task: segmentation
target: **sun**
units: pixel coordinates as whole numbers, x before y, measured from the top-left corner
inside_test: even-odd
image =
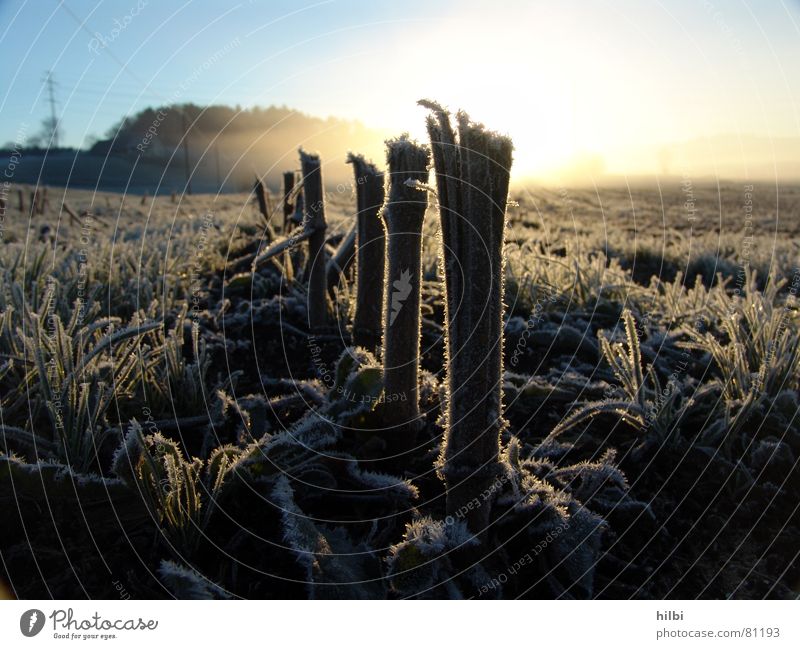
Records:
[[[543,176],[565,167],[584,148],[577,138],[576,116],[575,76],[579,66],[574,54],[554,37],[532,32],[530,25],[535,23],[520,24],[486,25],[482,16],[460,13],[443,27],[438,26],[424,40],[431,46],[426,53],[427,68],[431,74],[415,78],[415,86],[424,88],[423,92],[452,109],[466,109],[472,119],[511,137],[514,144],[514,159],[512,177]],[[458,34],[458,44],[469,43],[473,46],[457,48],[459,63],[443,70],[434,63],[453,57],[453,34]]]

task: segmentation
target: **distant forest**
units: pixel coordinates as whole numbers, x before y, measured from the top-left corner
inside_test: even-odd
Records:
[[[50,139],[39,134],[21,146],[10,143],[4,145],[0,155],[17,158],[15,182],[40,183],[140,193],[180,191],[185,184],[187,156],[193,191],[224,192],[249,190],[255,176],[263,177],[272,188],[279,188],[282,171],[296,168],[298,146],[322,155],[324,180],[329,184],[349,181],[353,172],[345,162],[348,151],[361,153],[382,165],[385,134],[357,122],[334,118],[313,117],[285,107],[257,107],[245,109],[221,105],[205,107],[189,104],[150,107],[120,120],[85,152],[69,148],[48,149],[42,144]]]
[[[245,167],[252,177],[253,168],[260,174],[277,177],[287,165],[295,165],[298,145],[320,152],[333,175],[337,177],[346,171],[344,162],[347,151],[352,149],[372,157],[382,156],[384,135],[357,122],[333,118],[324,119],[303,114],[284,106],[256,107],[246,109],[221,105],[205,107],[191,104],[148,108],[121,120],[106,132],[106,137],[92,145],[91,154],[113,154],[139,156],[159,160],[182,157],[184,134],[188,134],[188,146],[192,165],[199,161],[216,165],[216,156],[220,156],[223,173]]]

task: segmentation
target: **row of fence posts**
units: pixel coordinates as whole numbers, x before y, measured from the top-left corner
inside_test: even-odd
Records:
[[[420,353],[423,225],[428,203],[428,173],[432,161],[442,234],[442,264],[445,301],[446,395],[444,407],[445,435],[437,470],[447,486],[447,515],[460,519],[478,537],[488,526],[491,500],[475,498],[497,481],[500,471],[501,432],[505,425],[501,392],[502,382],[504,235],[511,162],[512,141],[470,121],[467,115],[459,112],[455,129],[451,125],[449,113],[436,103],[423,100],[422,105],[431,111],[427,123],[431,146],[421,145],[404,136],[387,142],[388,177],[361,156],[351,154],[348,158],[354,169],[357,209],[355,222],[331,255],[327,252],[325,207],[320,157],[300,150],[301,174],[299,180],[292,171],[283,174],[283,239],[268,228],[269,246],[253,261],[253,269],[303,243],[309,248],[304,279],[307,283],[308,327],[312,333],[328,328],[330,294],[355,260],[356,304],[352,329],[352,343],[374,352],[383,362],[383,388],[386,395],[403,395],[403,399],[386,398],[382,404],[388,435],[403,438],[394,448],[412,449],[422,422],[419,406],[419,359]],[[271,215],[263,185],[257,182],[256,191],[259,208],[269,221]]]

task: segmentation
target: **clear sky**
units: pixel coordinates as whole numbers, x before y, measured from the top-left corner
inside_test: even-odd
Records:
[[[800,131],[800,4],[786,0],[586,0],[534,1],[410,0],[388,2],[247,0],[239,2],[168,0],[0,0],[0,38],[4,55],[0,73],[0,142],[14,141],[21,129],[33,133],[50,110],[43,75],[52,69],[65,144],[78,146],[103,133],[121,117],[149,105],[172,102],[285,105],[311,114],[355,119],[390,132],[408,131],[422,136],[424,111],[414,105],[418,97],[434,98],[514,137],[517,173],[546,174],[567,165],[597,167],[611,173],[634,173],[685,164],[674,160],[702,149],[710,165],[716,154],[697,142],[759,142],[758,147],[791,148]]]

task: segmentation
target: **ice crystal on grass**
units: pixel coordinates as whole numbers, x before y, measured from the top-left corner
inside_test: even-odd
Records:
[[[160,565],[158,573],[161,582],[169,591],[175,599],[188,600],[231,599],[230,595],[226,591],[194,569],[170,560],[163,560]]]
[[[390,548],[387,561],[389,581],[397,596],[431,598],[439,596],[461,599],[479,582],[485,578],[485,573],[478,564],[461,575],[451,554],[478,546],[478,540],[467,528],[464,520],[435,520],[429,517],[422,517],[407,525],[403,540]]]

